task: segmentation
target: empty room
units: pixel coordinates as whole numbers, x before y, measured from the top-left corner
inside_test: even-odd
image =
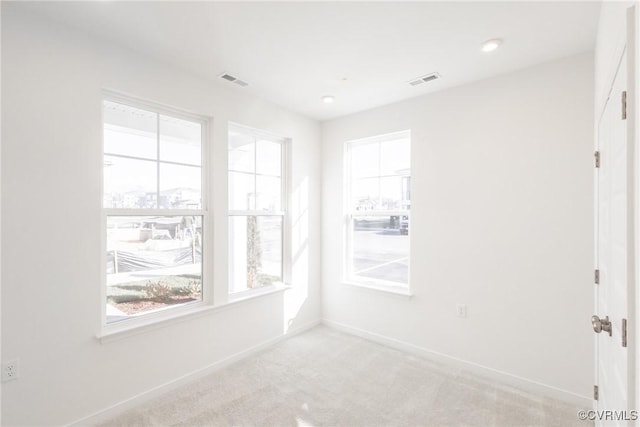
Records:
[[[640,401],[638,330],[640,207],[638,84],[640,12],[638,1],[305,2],[105,1],[1,1],[0,289],[1,425],[5,426],[637,426]]]

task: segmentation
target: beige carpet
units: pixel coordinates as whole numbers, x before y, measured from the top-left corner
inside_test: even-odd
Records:
[[[101,425],[108,426],[330,426],[558,426],[593,425],[587,422],[580,423],[576,417],[577,407],[488,382],[467,373],[339,332],[320,325],[310,331],[284,341],[252,357],[245,359],[188,386],[182,387]]]

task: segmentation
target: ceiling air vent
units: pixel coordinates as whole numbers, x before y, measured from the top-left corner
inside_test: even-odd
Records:
[[[244,87],[248,86],[248,83],[242,80],[241,80],[234,76],[227,73],[222,73],[219,77],[223,79],[236,84],[242,87]]]
[[[442,77],[436,72],[420,77],[419,77],[408,82],[410,86],[415,86],[428,82],[439,79]]]

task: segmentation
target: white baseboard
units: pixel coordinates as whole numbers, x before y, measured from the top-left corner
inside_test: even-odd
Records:
[[[579,407],[591,409],[593,405],[593,399],[549,385],[515,375],[431,350],[406,342],[323,318],[322,323],[327,326],[346,333],[418,356],[426,358],[446,365],[458,368],[498,383],[537,395],[549,397],[579,406]]]
[[[133,408],[186,384],[190,383],[213,373],[231,364],[253,355],[265,349],[274,345],[283,340],[306,331],[320,324],[321,320],[316,320],[302,325],[294,329],[291,329],[284,334],[234,354],[226,358],[211,364],[207,366],[143,392],[69,424],[70,427],[89,426],[103,422]]]

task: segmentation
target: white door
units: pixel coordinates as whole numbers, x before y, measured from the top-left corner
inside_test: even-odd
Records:
[[[629,311],[629,288],[632,284],[632,275],[628,274],[634,266],[633,253],[633,238],[630,234],[633,217],[633,198],[630,191],[633,187],[628,183],[633,176],[633,161],[627,135],[627,121],[623,112],[623,104],[626,96],[627,82],[627,60],[625,52],[620,61],[605,108],[598,124],[597,149],[599,153],[599,166],[596,170],[597,241],[596,246],[596,257],[599,279],[596,285],[596,311],[592,321],[595,331],[602,329],[596,336],[596,361],[598,396],[596,403],[596,425],[626,425],[624,418],[628,418],[634,384],[628,377],[630,363],[626,341],[625,324]]]

